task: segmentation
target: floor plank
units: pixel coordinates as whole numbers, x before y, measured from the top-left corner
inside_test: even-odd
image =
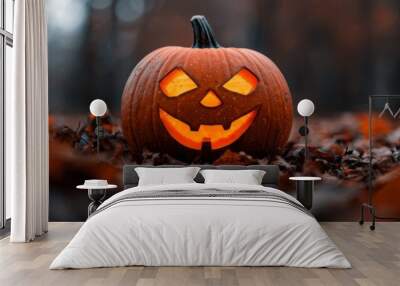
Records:
[[[315,269],[280,267],[128,267],[77,270],[64,270],[52,271],[48,270],[49,265],[55,257],[65,246],[81,226],[81,223],[58,223],[50,223],[49,233],[31,243],[25,244],[10,244],[8,238],[0,240],[0,285],[4,286],[31,285],[55,285],[59,286],[86,285],[125,285],[148,286],[178,286],[182,285],[205,286],[227,285],[233,286],[300,285],[310,286],[325,285],[372,285],[376,286],[385,285],[398,285],[398,273],[400,273],[400,222],[390,222],[378,223],[376,231],[372,232],[368,229],[368,225],[360,226],[354,222],[326,222],[321,224],[331,238],[345,254],[352,264],[353,268],[348,270],[336,269]]]

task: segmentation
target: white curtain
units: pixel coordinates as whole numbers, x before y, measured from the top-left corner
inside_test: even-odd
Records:
[[[14,56],[13,91],[10,97],[6,98],[7,109],[6,114],[6,187],[11,188],[11,231],[10,242],[28,242],[48,231],[48,225],[48,94],[48,71],[47,48],[47,27],[45,9],[45,0],[16,0],[15,4],[14,33]]]

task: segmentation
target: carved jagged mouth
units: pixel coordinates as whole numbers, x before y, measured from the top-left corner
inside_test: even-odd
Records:
[[[205,125],[201,124],[197,130],[193,131],[188,124],[185,123],[169,114],[159,107],[159,115],[162,122],[167,131],[175,140],[186,147],[197,150],[201,150],[203,143],[208,142],[210,143],[213,150],[219,149],[228,146],[237,140],[249,128],[257,114],[256,109],[232,121],[228,129],[224,129],[223,124],[211,125]]]

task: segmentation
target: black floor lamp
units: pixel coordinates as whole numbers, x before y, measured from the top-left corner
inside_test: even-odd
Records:
[[[99,99],[94,99],[90,104],[90,111],[92,115],[96,117],[96,127],[95,131],[97,143],[97,154],[101,153],[100,152],[100,140],[103,135],[103,130],[101,126],[101,117],[105,114],[107,110],[107,106],[105,102],[103,100]]]
[[[368,127],[369,141],[369,149],[368,180],[368,198],[367,202],[361,205],[361,216],[359,221],[360,225],[364,224],[365,215],[365,211],[368,210],[370,214],[372,219],[372,223],[370,226],[370,230],[375,230],[376,219],[400,220],[400,218],[378,217],[375,206],[374,207],[372,199],[373,189],[373,168],[372,164],[373,158],[373,154],[372,150],[373,146],[373,134],[372,121],[373,115],[372,110],[373,100],[378,99],[385,99],[385,104],[383,109],[379,115],[379,117],[383,116],[387,111],[394,119],[398,117],[400,113],[400,109],[394,113],[390,107],[389,102],[389,98],[396,99],[400,99],[400,95],[369,95],[369,122]]]

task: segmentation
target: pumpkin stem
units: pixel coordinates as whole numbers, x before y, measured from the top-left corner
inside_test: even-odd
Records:
[[[217,41],[216,40],[213,32],[207,20],[204,16],[200,15],[196,15],[191,18],[192,29],[193,27],[194,41],[192,47],[193,48],[217,48],[221,47]]]

